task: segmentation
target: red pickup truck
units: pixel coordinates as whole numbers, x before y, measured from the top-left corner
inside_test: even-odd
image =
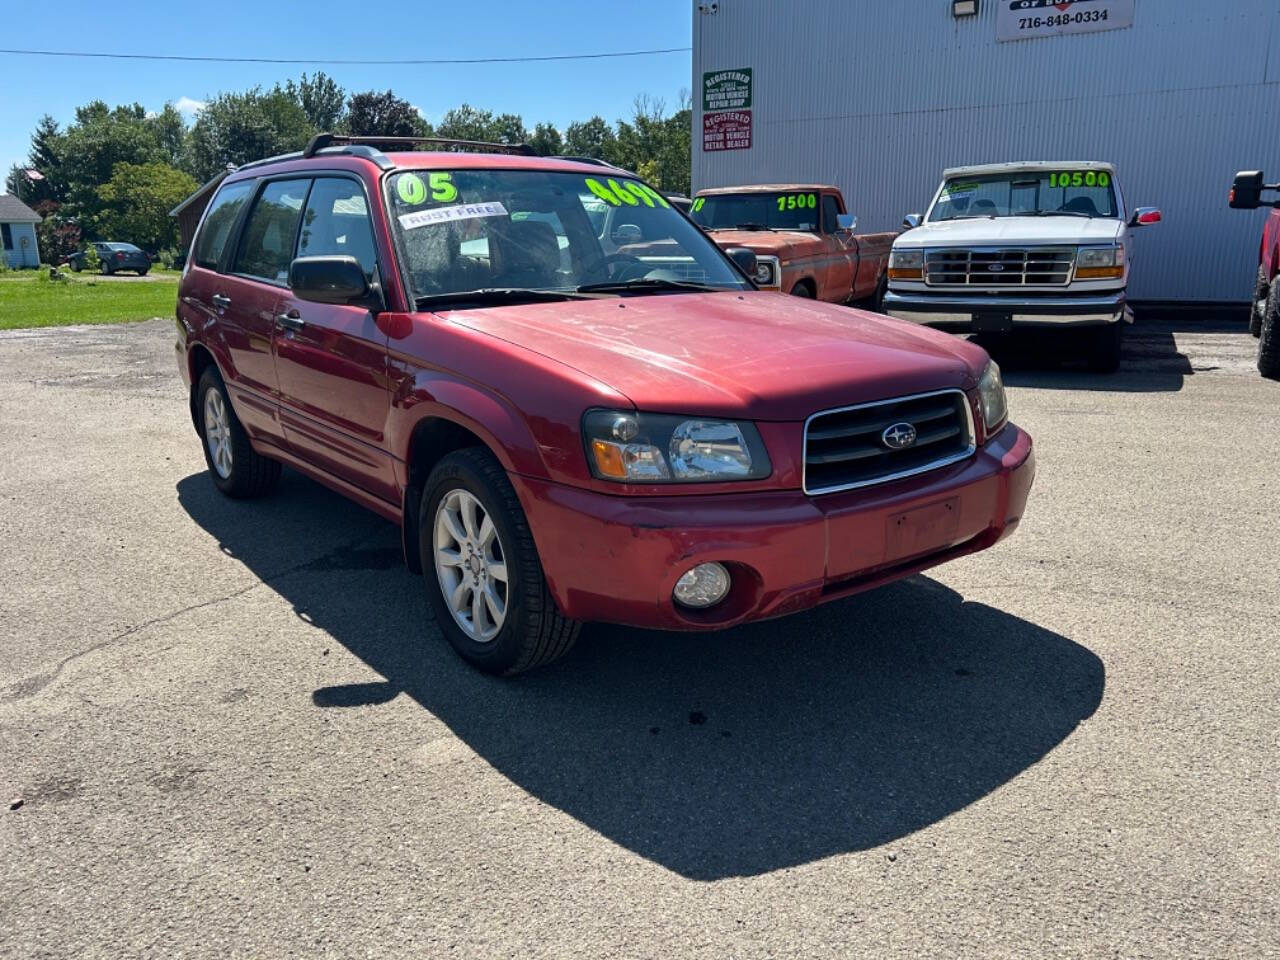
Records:
[[[745,272],[651,186],[618,169],[556,157],[393,150],[424,142],[319,135],[303,152],[244,166],[224,179],[203,216],[179,287],[176,358],[214,486],[232,498],[265,494],[287,464],[399,525],[408,567],[420,573],[439,630],[463,658],[487,672],[513,673],[553,660],[572,645],[582,621],[606,621],[654,628],[709,630],[813,607],[989,547],[1015,530],[1036,472],[1031,438],[1009,420],[999,369],[978,345],[880,316],[758,291]],[[611,248],[597,207],[626,212]],[[661,260],[626,252],[637,236],[662,248]]]
[[[753,278],[759,287],[835,303],[867,301],[877,310],[886,285],[888,259],[896,233],[855,234],[856,218],[849,214],[842,194],[838,187],[815,184],[771,184],[700,190],[695,197],[689,214],[722,249],[747,248],[757,254],[757,273]]]
[[[1280,380],[1280,281],[1280,212],[1280,202],[1274,202],[1263,227],[1254,295],[1251,305],[1249,332],[1259,338],[1258,369],[1265,378]],[[1264,204],[1263,191],[1280,192],[1280,183],[1267,185],[1262,171],[1242,171],[1237,174],[1229,196],[1229,206],[1238,209],[1256,209]]]

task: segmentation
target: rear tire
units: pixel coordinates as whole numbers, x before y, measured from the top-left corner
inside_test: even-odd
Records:
[[[148,274],[149,270],[147,269],[141,269],[137,271],[138,277],[144,277]]]
[[[1261,320],[1258,358],[1257,362],[1258,370],[1265,379],[1280,380],[1280,282],[1271,285],[1266,303],[1264,315]]]
[[[201,375],[197,389],[197,408],[200,419],[200,434],[207,464],[214,483],[221,492],[232,498],[251,498],[266,494],[276,486],[281,474],[281,463],[254,452],[247,435],[232,407],[224,384],[216,368],[210,365]]]
[[[1254,295],[1252,300],[1249,324],[1249,331],[1252,336],[1257,337],[1261,335],[1262,322],[1267,306],[1270,284],[1265,265],[1260,265],[1256,279]]]
[[[1124,322],[1118,321],[1090,331],[1089,355],[1088,359],[1089,367],[1093,372],[1109,374],[1118,371],[1121,359]]]
[[[436,465],[426,483],[419,513],[418,540],[427,597],[442,633],[462,659],[486,673],[512,675],[546,664],[567,654],[578,636],[581,624],[562,615],[550,593],[523,509],[501,463],[485,448],[468,448],[449,454]]]

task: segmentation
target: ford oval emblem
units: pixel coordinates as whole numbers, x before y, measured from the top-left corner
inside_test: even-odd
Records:
[[[1005,269],[1004,265],[1000,263],[993,263],[988,266],[988,270],[991,272],[1003,272]]]
[[[902,450],[914,445],[917,439],[917,430],[911,423],[901,422],[892,425],[884,430],[881,435],[882,443],[891,450]]]

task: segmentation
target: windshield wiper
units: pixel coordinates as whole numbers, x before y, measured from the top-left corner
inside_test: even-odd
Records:
[[[441,306],[459,306],[463,305],[488,306],[527,303],[554,302],[592,298],[579,291],[510,287],[495,287],[456,292],[426,295],[415,298],[415,305],[419,308],[431,308]]]
[[[1058,216],[1064,216],[1081,217],[1089,219],[1094,218],[1090,214],[1078,211],[1060,210],[1044,210],[1035,212],[1035,216],[1041,217]]]
[[[747,222],[745,223],[735,225],[734,229],[745,231],[766,231],[772,229],[762,224],[751,222]]]
[[[689,292],[719,292],[727,288],[678,280],[646,277],[627,281],[612,281],[582,285],[577,288],[577,292],[581,294],[616,292],[649,291],[658,291],[667,290]]]

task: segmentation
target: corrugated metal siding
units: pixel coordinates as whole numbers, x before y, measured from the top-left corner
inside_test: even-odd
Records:
[[[1166,223],[1136,232],[1137,261],[1130,295],[1140,299],[1247,300],[1251,291],[1263,214],[1228,210],[1225,195],[1237,168],[1265,168],[1270,178],[1280,178],[1280,4],[1273,0],[1138,0],[1134,26],[1129,29],[997,44],[994,0],[982,0],[980,16],[955,20],[948,0],[793,0],[720,0],[718,14],[693,13],[694,188],[774,181],[828,181],[843,188],[862,230],[895,229],[905,213],[924,210],[945,166],[1013,160],[1103,160],[1115,162],[1127,204],[1161,206]],[[703,70],[754,67],[754,145],[752,150],[702,154],[700,82]]]
[[[0,250],[0,256],[4,256],[10,268],[15,269],[26,267],[39,267],[39,258],[37,236],[33,224],[21,222],[10,223],[13,246],[13,250]],[[27,240],[27,246],[23,248],[22,243],[24,236]]]

